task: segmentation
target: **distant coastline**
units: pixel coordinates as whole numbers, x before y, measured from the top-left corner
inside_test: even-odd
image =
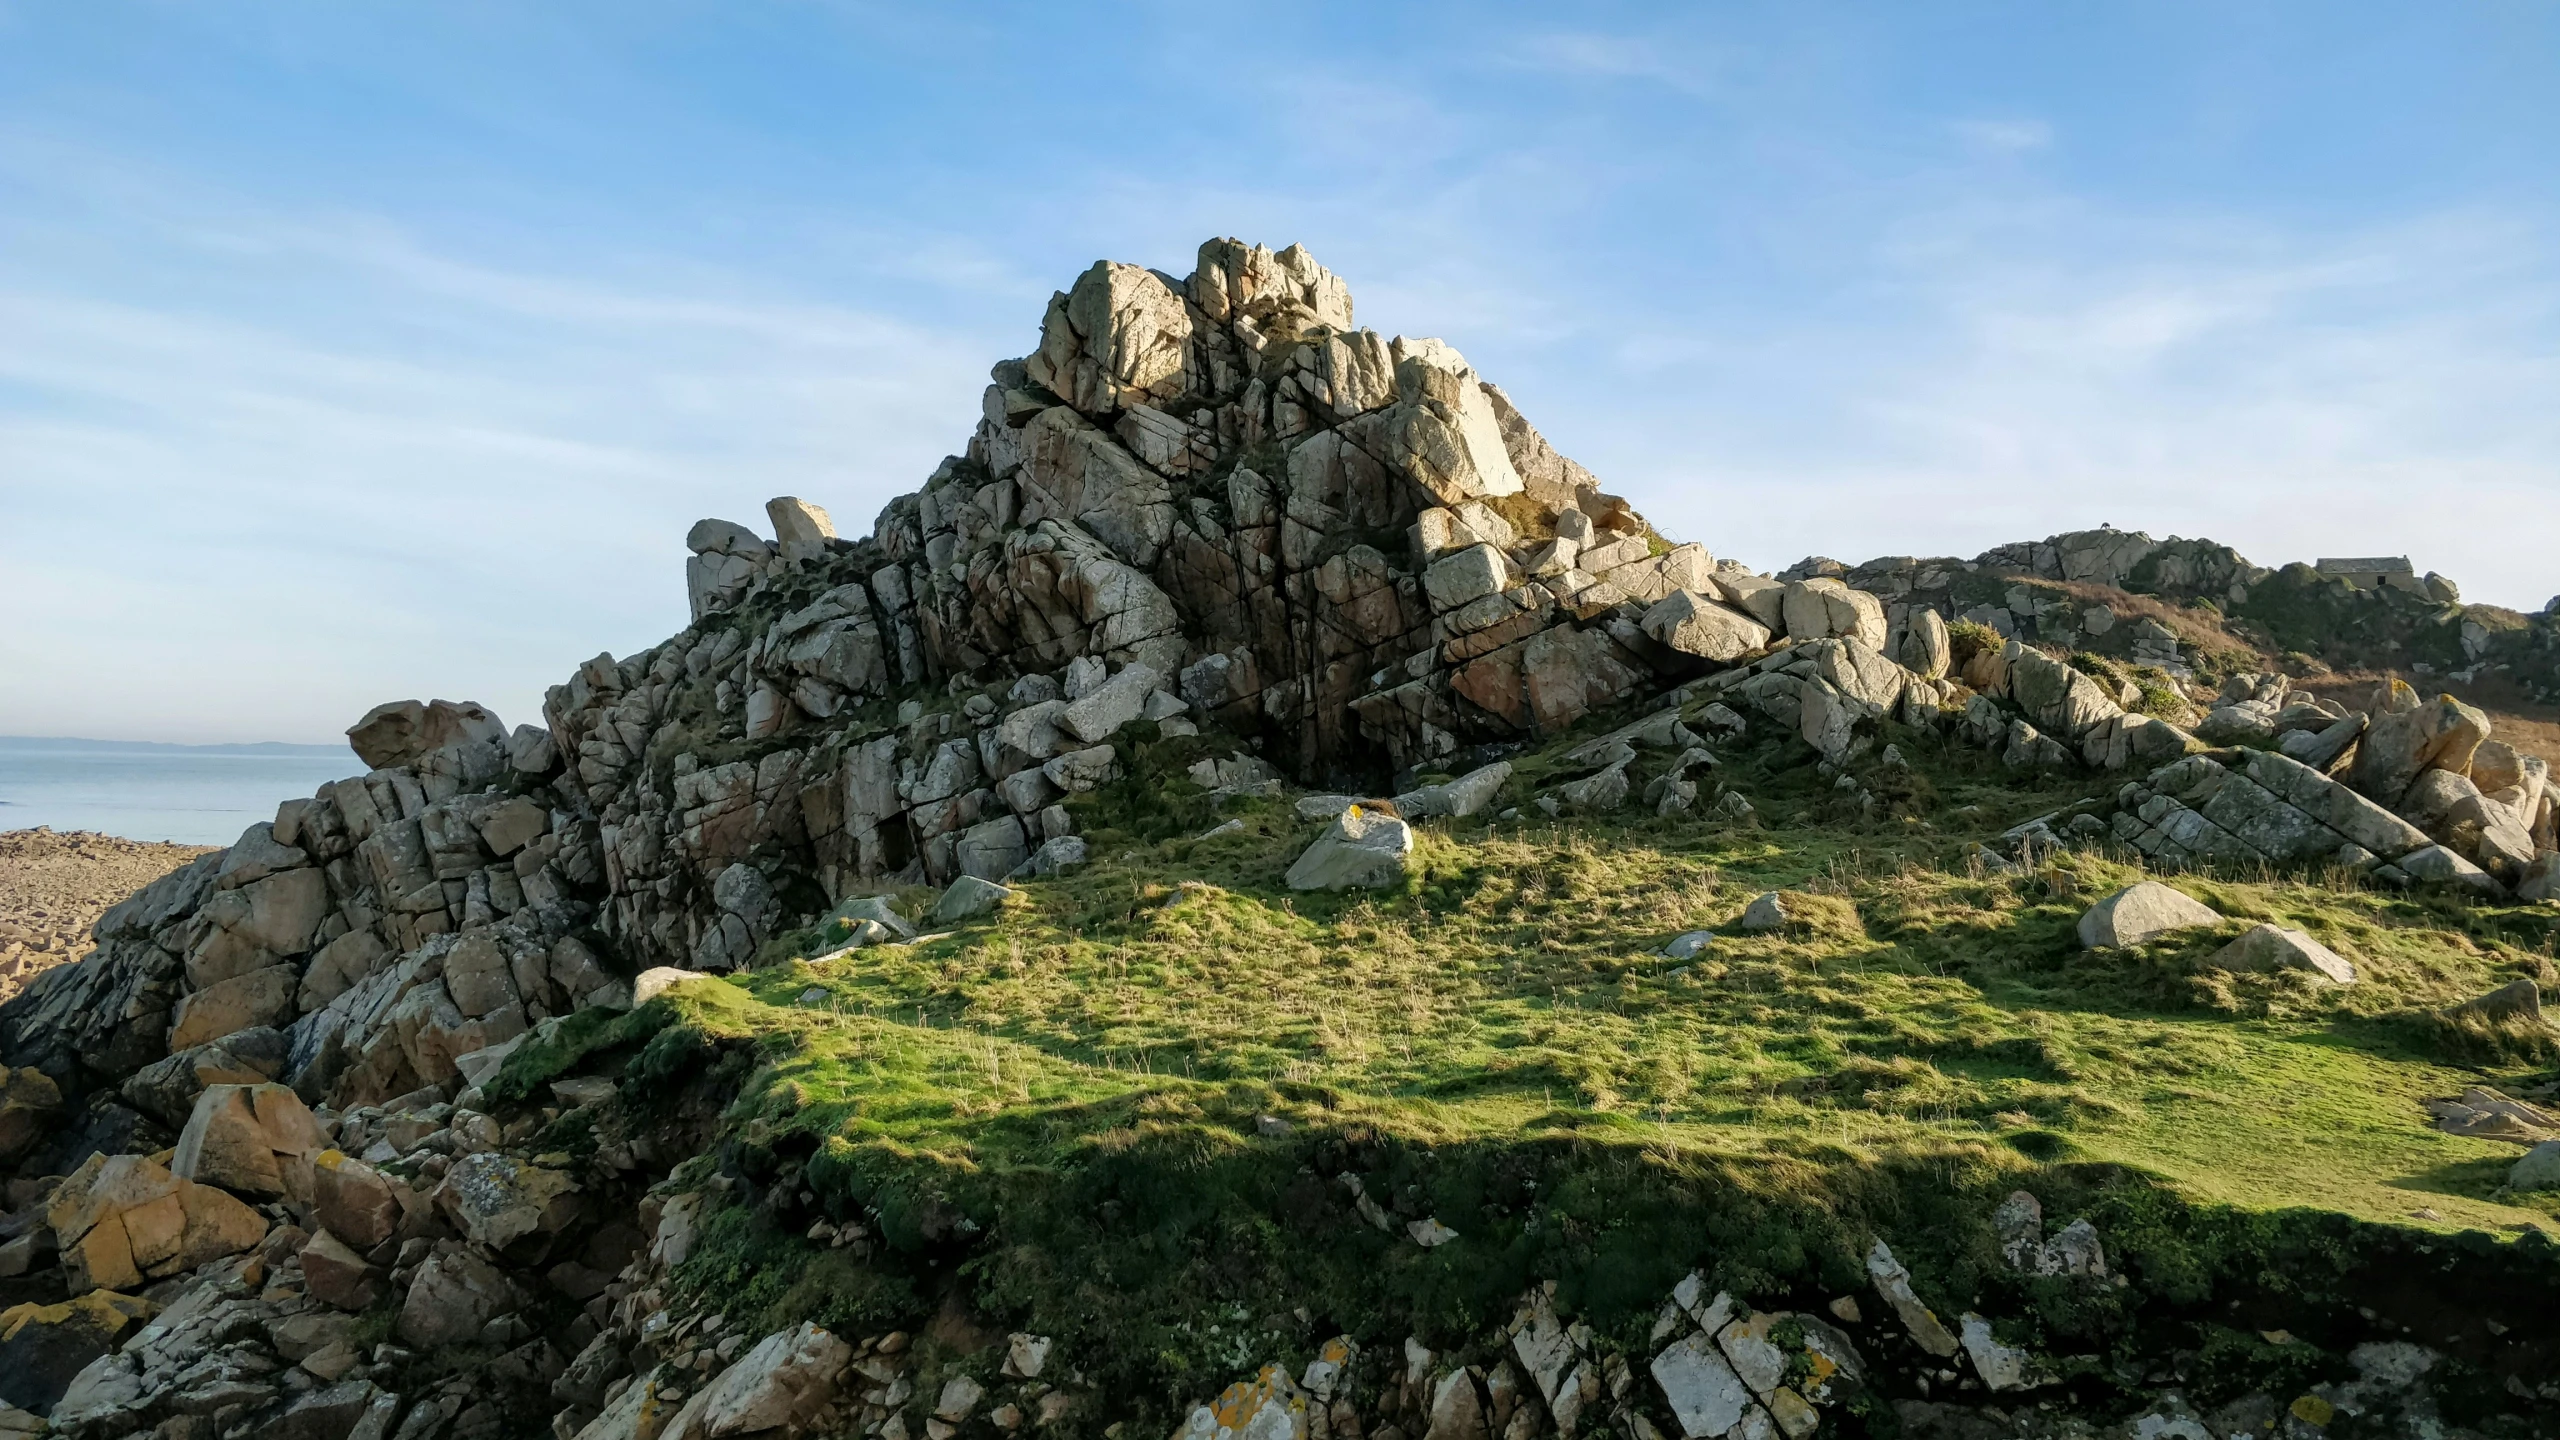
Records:
[[[281,801],[311,795],[323,783],[364,773],[367,768],[348,746],[265,742],[199,745],[60,737],[0,736],[0,830],[91,831],[138,841],[227,846],[255,822],[271,818]]]
[[[119,753],[164,752],[211,756],[227,754],[258,756],[303,755],[318,757],[351,753],[345,744],[308,744],[269,741],[263,742],[192,744],[183,743],[86,739],[77,737],[0,735],[0,744],[33,750],[46,749]]]

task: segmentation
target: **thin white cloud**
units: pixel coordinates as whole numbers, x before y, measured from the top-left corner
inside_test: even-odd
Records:
[[[1497,67],[1582,78],[1653,81],[1693,97],[1711,94],[1729,66],[1725,56],[1655,36],[1636,36],[1583,31],[1557,31],[1517,37],[1491,51],[1488,58]]]
[[[1970,119],[1953,122],[1951,128],[1956,136],[1972,148],[1996,154],[2016,154],[2047,149],[2054,143],[2054,131],[2049,123],[2039,119]]]
[[[1622,463],[1667,521],[1775,565],[1815,551],[1851,561],[1893,553],[1975,553],[1994,543],[2100,524],[2214,537],[2267,564],[2381,547],[2461,579],[2472,598],[2530,610],[2560,585],[2560,569],[2535,537],[2560,534],[2560,349],[2560,278],[2549,273],[2547,236],[2514,218],[2468,211],[2342,234],[2293,234],[2214,223],[2144,226],[2119,215],[2044,216],[2007,235],[1973,215],[1948,225],[1970,241],[1905,246],[1896,320],[1865,334],[1831,325],[1754,358],[1763,371],[1818,389],[1787,420],[1761,425],[1745,401],[1718,403],[1713,375],[1700,380],[1707,453],[1679,455],[1632,440]]]
[[[166,207],[118,242],[193,267],[188,293],[154,300],[123,292],[21,214],[0,259],[0,511],[0,672],[32,679],[0,688],[0,732],[178,739],[325,739],[378,700],[427,693],[484,700],[512,721],[537,718],[540,693],[600,646],[636,650],[682,626],[681,535],[704,513],[760,522],[764,497],[793,492],[829,505],[850,534],[966,436],[990,347],[986,339],[773,292],[737,275],[698,274],[691,285],[553,274],[452,255],[381,223],[255,213],[224,203],[201,213]],[[216,312],[195,298],[218,290],[231,303]]]

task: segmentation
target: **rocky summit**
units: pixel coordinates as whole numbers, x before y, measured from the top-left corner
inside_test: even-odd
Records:
[[[2099,528],[1957,558],[1813,559],[1771,575],[1661,534],[1550,443],[1450,344],[1359,329],[1348,287],[1303,251],[1212,240],[1187,277],[1103,261],[1050,300],[1030,354],[996,364],[967,444],[855,537],[800,497],[686,535],[689,626],[652,650],[579,664],[533,725],[448,699],[383,703],[347,731],[365,767],[133,893],[0,1009],[0,1433],[94,1440],[709,1440],[714,1437],[1498,1440],[1874,1437],[2525,1437],[2560,1433],[2560,1037],[2540,1010],[2560,949],[2560,798],[2549,785],[2560,620],[2479,606],[2395,556],[2260,567],[2219,544]]]

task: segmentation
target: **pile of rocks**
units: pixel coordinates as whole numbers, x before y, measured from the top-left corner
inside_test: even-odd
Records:
[[[74,1434],[483,1436],[535,1404],[601,1437],[852,1426],[895,1440],[913,1407],[892,1337],[744,1336],[653,1303],[686,1222],[629,1205],[672,1162],[646,1134],[611,1137],[582,1170],[537,1145],[545,1121],[600,1101],[589,1086],[503,1124],[483,1102],[505,1060],[584,1011],[623,1009],[695,974],[752,965],[805,925],[839,948],[911,942],[916,927],[880,897],[908,885],[940,886],[936,925],[989,915],[1023,882],[1082,863],[1076,807],[1173,743],[1198,788],[1223,800],[1319,782],[1338,792],[1298,802],[1316,835],[1285,879],[1305,890],[1401,884],[1418,849],[1413,822],[1496,811],[1514,779],[1498,754],[1637,700],[1668,703],[1573,750],[1541,810],[1750,813],[1713,782],[1717,746],[1756,727],[1799,738],[1836,768],[1870,754],[1888,721],[1988,745],[2015,766],[2140,771],[2110,811],[2056,819],[2167,859],[2348,859],[2387,879],[2444,879],[2543,898],[2556,886],[2544,767],[2491,740],[2477,711],[2402,693],[2362,716],[2254,678],[2218,696],[2198,733],[2139,709],[2140,693],[2047,656],[2010,606],[2002,646],[1960,651],[1948,620],[1977,613],[1984,566],[1811,567],[1777,578],[1662,537],[1541,435],[1449,345],[1358,329],[1346,287],[1304,253],[1213,240],[1187,278],[1101,262],[1050,302],[1032,354],[996,365],[968,444],[854,539],[806,500],[771,501],[772,534],[706,519],[688,535],[690,625],[655,648],[587,661],[517,728],[468,701],[394,701],[348,731],[368,774],[334,783],[133,894],[94,923],[95,953],[44,973],[0,1009],[0,1163],[16,1174],[0,1236],[0,1285],[37,1309],[0,1325],[32,1377],[0,1392]],[[1845,1338],[1691,1297],[1666,1315],[1688,1413],[1793,1434],[1856,1377]],[[1572,1403],[1627,1409],[1636,1370],[1543,1319],[1532,1297],[1518,1369],[1452,1378],[1426,1357],[1384,1422],[1438,1440],[1541,1413],[1568,1433]],[[2104,534],[1983,563],[2064,581],[2246,587],[2256,574],[2218,551]],[[1075,1403],[1030,1360],[1000,1404],[946,1384],[918,1421],[932,1440],[978,1414],[1009,1430]],[[1211,1433],[1334,1405],[1313,1371],[1209,1410]],[[1755,1381],[1773,1326],[1810,1339],[1781,1384]],[[417,1355],[465,1344],[496,1358],[454,1376],[418,1369]],[[359,1346],[347,1317],[396,1300],[395,1339]],[[1410,1217],[1417,1245],[1455,1233]]]
[[[2560,798],[2550,791],[2547,762],[2491,738],[2488,716],[2448,695],[2424,702],[2405,683],[2390,682],[2379,711],[2369,714],[2288,690],[2283,677],[2243,675],[2226,682],[2200,733],[2234,743],[2210,750],[2178,733],[2192,752],[2122,786],[2111,800],[2029,821],[2006,836],[2013,854],[2026,855],[2080,838],[2114,840],[2171,865],[2260,861],[2284,865],[2331,864],[2391,885],[2440,884],[2492,899],[2560,900]]]

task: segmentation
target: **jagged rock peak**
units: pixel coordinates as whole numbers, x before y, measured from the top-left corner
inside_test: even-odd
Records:
[[[726,521],[695,526],[688,584],[697,622],[707,622],[814,561],[831,583],[766,637],[747,687],[750,738],[828,719],[850,702],[910,687],[998,685],[1086,660],[1150,666],[1197,715],[1258,739],[1282,765],[1308,778],[1444,759],[1475,743],[1556,729],[1644,684],[1663,652],[1636,625],[1645,607],[1681,589],[1707,590],[1714,560],[1696,547],[1667,551],[1635,512],[1563,456],[1448,342],[1357,329],[1349,288],[1305,251],[1213,239],[1185,280],[1123,262],[1099,261],[1049,301],[1033,352],[994,365],[974,433],[917,491],[889,503],[866,540],[778,546]]]

